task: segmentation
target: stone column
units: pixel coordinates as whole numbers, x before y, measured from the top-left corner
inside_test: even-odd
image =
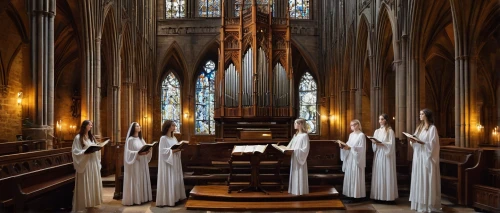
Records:
[[[54,122],[54,18],[56,14],[56,0],[27,0],[28,12],[30,17],[31,41],[30,45],[31,51],[31,65],[30,67],[32,76],[35,119],[34,123],[37,128],[23,129],[23,135],[27,133],[26,137],[30,136],[34,139],[47,139],[47,148],[52,148],[52,138]]]

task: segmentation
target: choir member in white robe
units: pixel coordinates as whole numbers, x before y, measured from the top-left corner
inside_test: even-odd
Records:
[[[372,147],[374,154],[374,158],[372,170],[372,177],[370,198],[373,199],[383,201],[394,201],[398,196],[396,167],[395,138],[395,134],[389,123],[389,117],[386,113],[379,116],[380,129],[375,130],[374,137],[377,141],[372,140],[373,142]]]
[[[130,127],[127,133],[126,143],[124,149],[124,169],[123,192],[122,204],[127,205],[142,204],[152,200],[152,195],[150,175],[148,162],[149,163],[152,157],[151,149],[146,152],[137,152],[147,143],[143,140],[142,135],[141,127],[137,122],[133,122]]]
[[[429,109],[424,109],[420,111],[420,120],[421,122],[414,134],[418,140],[410,139],[410,144],[413,148],[413,156],[411,182],[410,193],[411,209],[420,212],[441,211],[441,186],[440,179],[439,156],[440,145],[439,144],[439,138],[436,127],[434,125],[432,113]]]
[[[102,194],[101,165],[101,152],[97,151],[92,153],[84,153],[88,146],[96,143],[96,141],[90,130],[92,127],[92,122],[87,120],[82,122],[79,134],[74,139],[72,147],[72,152],[73,164],[76,171],[75,176],[75,186],[72,206],[72,212],[87,212],[87,208],[96,207],[102,203]]]
[[[361,198],[366,197],[365,177],[366,155],[366,138],[365,134],[361,130],[361,123],[357,119],[350,122],[351,129],[353,132],[349,135],[349,139],[346,146],[339,143],[339,145],[341,148],[340,156],[343,163],[342,167],[342,171],[345,172],[344,176],[343,189],[342,193],[346,196],[352,198]]]
[[[160,137],[158,166],[157,187],[156,206],[160,207],[165,206],[174,206],[176,202],[181,200],[186,199],[185,186],[184,187],[183,174],[181,160],[181,153],[179,149],[172,150],[171,147],[178,142],[174,135],[176,124],[170,120],[166,120],[162,126],[162,137]]]
[[[306,124],[304,119],[297,119],[294,123],[294,128],[297,129],[297,132],[288,145],[287,148],[295,150],[294,151],[291,157],[289,181],[288,192],[295,195],[303,195],[309,193],[308,176],[307,158],[309,153],[310,145],[309,139],[306,128]]]

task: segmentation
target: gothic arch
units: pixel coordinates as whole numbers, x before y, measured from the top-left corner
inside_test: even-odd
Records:
[[[322,86],[323,82],[319,79],[323,79],[322,78],[318,71],[316,64],[313,62],[312,57],[305,49],[296,39],[292,37],[290,40],[292,46],[294,46],[290,48],[295,48],[298,52],[302,58],[309,69],[309,71],[316,81],[318,90],[318,97],[320,97],[320,94],[323,93]],[[294,70],[294,76],[297,76],[297,70]],[[297,59],[292,58],[292,64],[294,63],[293,61]],[[300,72],[300,76],[302,76],[303,72]]]
[[[192,82],[195,83],[200,72],[199,67],[200,67],[209,59],[215,62],[216,66],[216,70],[217,69],[223,70],[219,67],[218,61],[219,57],[218,47],[220,46],[220,41],[219,43],[218,37],[215,37],[203,47],[201,51],[198,55],[195,65],[193,68],[194,70],[192,78]]]
[[[168,66],[172,66],[176,68],[175,72],[180,82],[184,82],[184,76],[186,71],[187,73],[187,66],[186,61],[182,53],[182,50],[176,41],[174,41],[167,50],[165,56],[164,56],[160,66],[158,67],[159,69],[159,77],[157,80],[155,88],[159,88],[161,87],[161,83],[171,68]]]

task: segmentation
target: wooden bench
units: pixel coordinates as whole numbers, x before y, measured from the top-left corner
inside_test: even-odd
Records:
[[[46,144],[45,140],[27,140],[25,141],[20,141],[4,142],[0,143],[0,156],[13,154],[27,152],[42,150],[46,150]]]
[[[472,206],[479,210],[485,210],[493,212],[500,212],[500,149],[496,148],[484,148],[482,155],[476,165],[472,168],[466,170],[466,178],[468,183],[473,186],[468,188],[467,194],[468,196],[466,202],[468,206]]]
[[[74,172],[71,154],[71,148],[66,149],[38,151],[2,156],[0,156],[0,187],[3,193],[0,193],[0,212],[45,211],[49,209],[62,208],[71,208],[72,197],[72,193],[74,186]]]
[[[480,158],[482,153],[482,149],[470,148],[464,148],[452,146],[445,146],[440,148],[440,163],[441,185],[441,190],[442,196],[449,198],[451,201],[460,205],[466,205],[466,189],[469,185],[466,181],[466,169],[474,167]]]

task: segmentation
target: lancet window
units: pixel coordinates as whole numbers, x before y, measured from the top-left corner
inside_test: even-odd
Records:
[[[167,76],[162,82],[161,101],[161,110],[162,120],[161,118],[162,125],[165,120],[173,120],[177,124],[176,133],[181,129],[181,101],[180,84],[178,79],[171,71]]]

